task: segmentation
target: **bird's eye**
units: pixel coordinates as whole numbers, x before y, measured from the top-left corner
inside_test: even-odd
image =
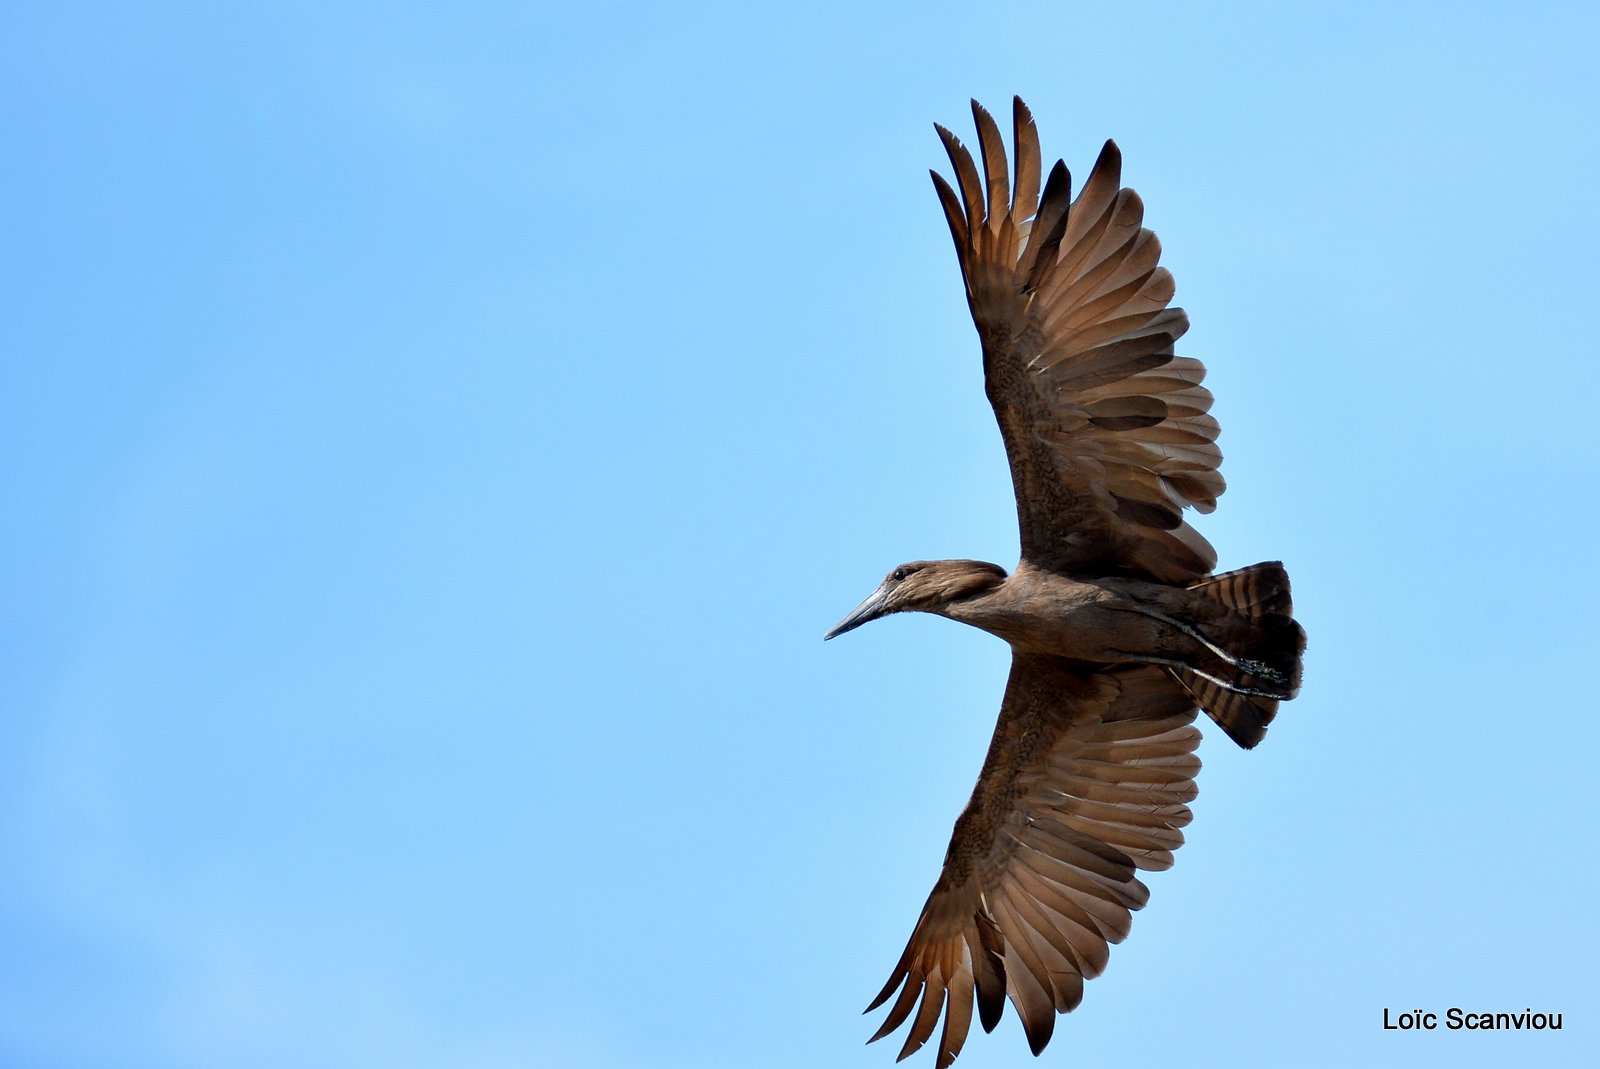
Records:
[[[908,570],[902,566],[895,569],[892,573],[892,579],[897,582],[902,581],[908,576]]]

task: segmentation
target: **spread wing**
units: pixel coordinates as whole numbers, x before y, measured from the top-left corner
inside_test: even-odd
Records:
[[[1173,345],[1189,325],[1182,309],[1167,307],[1175,289],[1170,273],[1159,265],[1160,241],[1142,225],[1143,205],[1136,192],[1120,187],[1120,152],[1109,140],[1075,200],[1067,167],[1058,160],[1040,193],[1040,151],[1033,117],[1020,99],[1014,101],[1015,189],[1011,187],[1003,141],[992,117],[973,101],[984,173],[953,133],[938,127],[955,170],[958,193],[936,171],[933,176],[956,246],[984,356],[986,389],[1001,428],[1016,491],[1023,557],[1066,573],[1131,575],[1179,583],[1201,578],[1215,567],[1215,550],[1181,518],[1186,505],[1209,513],[1223,489],[1210,392],[1201,385],[1205,369],[1199,361],[1173,355]]]
[[[1053,1032],[1055,1015],[1078,1006],[1084,980],[1099,975],[1107,962],[1108,944],[1120,942],[1149,893],[1134,871],[1168,868],[1191,814],[1185,803],[1195,798],[1199,734],[1193,700],[1165,670],[1147,665],[1104,669],[1045,655],[1015,653],[999,721],[974,793],[956,823],[942,871],[895,970],[869,1011],[899,992],[874,1041],[912,1020],[900,1059],[924,1045],[944,1013],[937,1067],[950,1066],[966,1040],[975,1002],[985,1031],[994,1029],[1008,994],[1038,1055]]]

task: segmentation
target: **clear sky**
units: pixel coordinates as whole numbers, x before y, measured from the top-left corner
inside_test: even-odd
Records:
[[[1001,642],[941,619],[897,616],[825,645],[820,636],[899,561],[950,556],[1016,561],[1011,492],[945,227],[925,170],[944,163],[932,122],[969,132],[968,98],[1032,104],[1047,152],[1083,174],[1106,136],[1118,139],[1194,325],[1179,350],[1209,365],[1231,489],[1201,526],[1228,567],[1283,558],[1310,638],[1304,692],[1251,754],[1210,732],[1188,846],[1037,1064],[1014,1017],[970,1041],[958,1066],[1597,1065],[1596,913],[1595,311],[1600,11],[1594,4],[606,4],[15,4],[0,50],[0,1065],[20,1068],[889,1066],[898,1046],[861,1046],[878,1020],[858,1016],[899,955],[981,761],[1007,670]],[[1561,1034],[1385,1034],[1384,1008],[1563,1011]]]

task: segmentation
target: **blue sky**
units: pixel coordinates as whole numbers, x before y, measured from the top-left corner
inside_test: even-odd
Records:
[[[967,98],[1029,100],[1047,152],[1083,174],[1104,137],[1117,137],[1194,325],[1181,350],[1209,364],[1231,490],[1201,526],[1228,567],[1283,558],[1310,638],[1304,693],[1249,755],[1211,732],[1188,846],[1037,1064],[1013,1016],[964,1051],[959,1066],[1139,1064],[1176,1056],[1193,1066],[1594,1064],[1595,647],[1592,297],[1599,137],[1594,5],[804,5],[798,6],[286,5],[29,5],[12,10],[0,52],[0,495],[0,1064],[27,1068],[887,1066],[895,1053],[859,1015],[902,949],[981,760],[1007,669],[1003,644],[943,620],[899,616],[824,646],[820,635],[903,559],[1017,557],[1011,493],[948,238],[925,170],[943,163],[932,121],[968,131]],[[1563,1010],[1566,1031],[1536,1035],[1384,1034],[1382,1009]]]

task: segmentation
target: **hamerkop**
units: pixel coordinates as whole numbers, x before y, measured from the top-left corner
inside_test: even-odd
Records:
[[[1288,576],[1277,561],[1215,575],[1216,551],[1184,520],[1184,508],[1210,512],[1224,487],[1202,363],[1173,353],[1188,321],[1182,309],[1167,307],[1175,288],[1136,193],[1120,185],[1120,151],[1109,141],[1075,199],[1067,167],[1057,161],[1040,191],[1041,157],[1033,116],[1019,98],[1014,103],[1014,177],[995,120],[973,102],[983,170],[949,130],[937,128],[956,173],[956,189],[934,172],[982,347],[986,391],[998,421],[1014,483],[1022,552],[1016,571],[968,559],[901,564],[827,638],[893,612],[924,611],[980,627],[1012,645],[1012,666],[996,729],[973,794],[957,820],[941,873],[900,960],[869,1012],[898,994],[874,1041],[912,1020],[900,1059],[923,1046],[944,1014],[937,1066],[949,1066],[966,1040],[975,1001],[984,1030],[993,1030],[1009,995],[1036,1055],[1051,1038],[1056,1014],[1078,1006],[1084,980],[1098,975],[1149,894],[1135,871],[1169,868],[1196,795],[1197,709],[1203,709],[1243,748],[1259,744],[1280,703],[1298,693],[1305,633],[1293,619]]]

